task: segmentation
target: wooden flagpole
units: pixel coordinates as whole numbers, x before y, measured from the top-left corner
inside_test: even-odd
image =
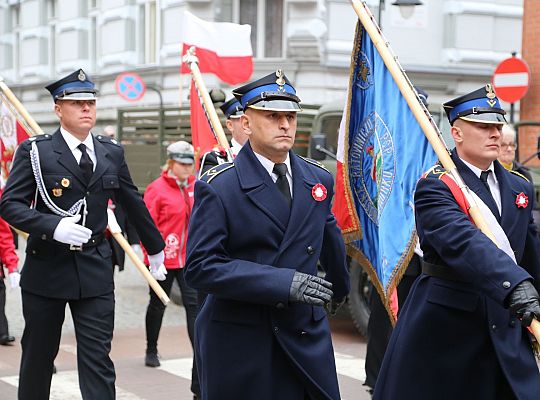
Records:
[[[211,126],[213,132],[220,147],[226,150],[229,162],[233,160],[233,159],[230,147],[222,126],[207,89],[198,66],[198,59],[195,54],[195,47],[191,47],[187,52],[183,59],[190,69],[195,84],[202,101],[206,115]]]
[[[427,110],[418,100],[414,90],[404,71],[391,52],[386,42],[382,36],[379,28],[374,21],[374,18],[366,4],[359,0],[351,0],[354,9],[361,23],[368,34],[396,83],[423,131],[446,171],[449,173],[459,186],[470,206],[469,212],[476,226],[498,246],[496,239],[486,222],[470,190],[464,182],[459,173],[440,134],[436,129],[432,123]],[[538,342],[540,342],[540,322],[534,318],[531,325],[531,329]]]

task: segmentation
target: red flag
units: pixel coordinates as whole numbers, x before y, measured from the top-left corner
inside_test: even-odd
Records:
[[[190,94],[190,108],[191,112],[190,118],[192,138],[192,144],[197,155],[196,166],[198,169],[198,160],[202,155],[211,150],[217,145],[217,142],[203,108],[196,89],[195,84],[192,79],[191,83]]]
[[[251,26],[220,22],[209,22],[201,19],[186,11],[182,20],[182,39],[183,46],[182,57],[191,46],[196,47],[196,55],[199,61],[198,65],[201,73],[212,73],[216,75],[223,81],[233,85],[245,82],[251,77],[253,70],[253,54],[251,44]],[[182,62],[181,73],[190,73],[189,67]]]
[[[0,186],[3,187],[7,179],[15,151],[19,143],[27,139],[30,135],[15,117],[6,104],[0,101],[0,148],[1,154],[0,158],[1,180]]]

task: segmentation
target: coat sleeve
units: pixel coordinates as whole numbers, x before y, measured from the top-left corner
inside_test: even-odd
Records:
[[[197,181],[195,185],[195,202],[188,233],[187,250],[185,277],[189,286],[206,293],[213,294],[220,297],[254,303],[272,305],[288,303],[289,290],[295,270],[287,268],[279,268],[269,265],[231,258],[227,250],[227,244],[229,240],[234,240],[234,235],[229,231],[227,223],[227,210],[218,194],[211,185],[203,181]]]
[[[421,247],[432,247],[437,255],[426,252],[424,256],[427,262],[442,263],[448,266],[465,281],[473,282],[478,289],[502,305],[508,294],[522,281],[531,278],[530,274],[523,268],[518,265],[475,226],[470,221],[454,199],[448,187],[441,180],[428,178],[419,180],[415,194],[415,200],[416,222],[421,242]],[[510,286],[502,283],[509,282]],[[431,259],[427,257],[436,257]]]
[[[52,238],[55,229],[62,217],[52,214],[42,213],[29,206],[33,202],[36,190],[36,186],[30,160],[30,151],[31,141],[25,141],[19,147],[15,155],[12,168],[0,203],[0,216],[14,227],[30,234],[40,235],[45,235]]]
[[[124,158],[123,150],[120,147],[116,150],[122,153],[117,155],[121,161],[118,173],[120,184],[118,191],[117,201],[123,206],[128,218],[135,228],[144,246],[150,254],[156,254],[165,248],[165,244],[137,188],[133,183],[130,175],[129,170]]]

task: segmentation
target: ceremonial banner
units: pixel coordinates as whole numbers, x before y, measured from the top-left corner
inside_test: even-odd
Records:
[[[9,174],[14,153],[19,143],[30,137],[28,133],[22,125],[18,121],[13,112],[13,108],[7,103],[7,99],[0,95],[0,136],[1,140],[0,145],[1,156],[0,160],[1,178],[0,186],[3,188]]]
[[[338,146],[338,173],[336,179],[336,197],[333,210],[347,242],[349,254],[357,259],[370,276],[386,307],[390,311],[390,300],[399,281],[413,254],[416,238],[413,203],[413,197],[417,179],[438,160],[434,152],[391,75],[362,25],[358,22],[356,30],[354,48],[351,61],[348,97],[341,125]]]
[[[212,149],[217,145],[217,141],[213,133],[209,122],[202,105],[194,82],[191,80],[190,97],[190,118],[192,138],[192,144],[196,152],[196,166],[198,169],[198,163],[201,156]]]
[[[182,55],[183,57],[191,46],[196,47],[196,54],[199,60],[199,68],[201,73],[212,73],[216,75],[223,81],[233,85],[245,82],[251,77],[253,70],[253,54],[251,44],[251,26],[220,22],[209,22],[201,19],[184,10],[182,21],[182,33],[181,40],[183,44]],[[191,72],[186,64],[182,62],[181,73]]]

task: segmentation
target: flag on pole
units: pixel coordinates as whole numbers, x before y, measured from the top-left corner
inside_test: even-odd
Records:
[[[30,136],[28,132],[18,120],[13,112],[13,108],[8,104],[8,100],[2,96],[0,96],[0,149],[1,153],[0,162],[1,177],[0,186],[2,189],[9,175],[14,154],[18,144],[26,139]]]
[[[423,173],[436,162],[437,158],[408,105],[363,26],[358,22],[356,30],[354,47],[351,62],[347,101],[340,128],[337,157],[336,195],[333,210],[347,242],[349,252],[363,267],[368,273],[387,309],[391,309],[390,300],[395,294],[395,289],[412,256],[416,241],[413,200],[416,183]]]
[[[201,19],[184,10],[182,21],[182,33],[181,40],[183,44],[182,58],[191,46],[196,46],[196,55],[199,60],[199,68],[201,73],[212,73],[216,75],[223,81],[232,85],[242,83],[248,80],[253,72],[253,54],[251,44],[251,26],[220,22],[209,22]],[[190,73],[189,67],[182,62],[181,73]]]
[[[198,168],[198,162],[201,156],[212,149],[217,145],[217,141],[212,131],[211,127],[200,100],[194,81],[191,81],[190,96],[190,116],[192,139],[192,144],[198,157],[196,157],[196,168]]]

